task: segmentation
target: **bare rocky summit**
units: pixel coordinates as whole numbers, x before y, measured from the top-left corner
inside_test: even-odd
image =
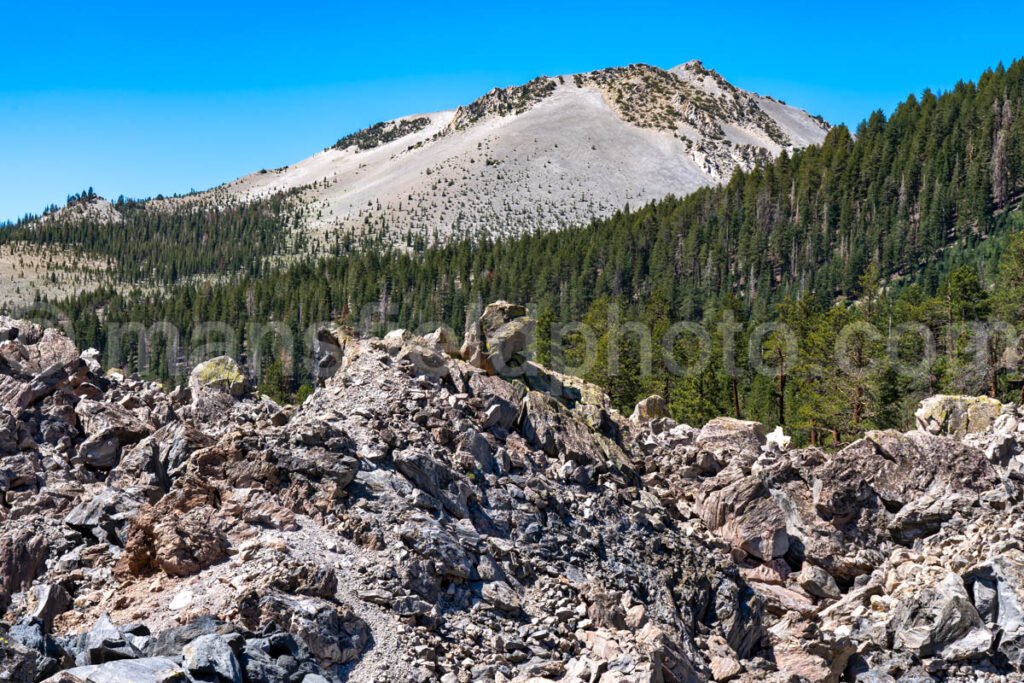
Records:
[[[614,411],[598,388],[544,369],[524,357],[533,323],[521,307],[501,302],[489,306],[460,347],[443,331],[421,338],[398,330],[383,339],[359,339],[337,327],[320,332],[319,389],[299,407],[280,406],[252,392],[245,368],[224,357],[196,367],[187,386],[171,390],[100,368],[93,352],[80,353],[62,334],[21,321],[0,319],[0,573],[0,681],[73,683],[405,681],[860,681],[1016,681],[1024,671],[1024,422],[1016,406],[945,396],[922,405],[915,433],[873,432],[838,452],[788,448],[785,437],[758,424],[722,417],[697,430],[666,418],[664,402],[652,396],[629,419]]]
[[[566,76],[537,78],[524,85],[495,89],[474,102],[452,111],[413,116],[386,122],[346,138],[320,154],[290,166],[247,176],[212,191],[224,201],[245,200],[297,189],[306,208],[302,221],[312,233],[326,237],[369,232],[396,242],[414,237],[432,241],[467,235],[497,237],[582,224],[610,214],[630,203],[634,206],[728,180],[735,168],[749,169],[758,161],[824,140],[828,125],[803,111],[735,87],[696,60],[668,71],[642,64]]]

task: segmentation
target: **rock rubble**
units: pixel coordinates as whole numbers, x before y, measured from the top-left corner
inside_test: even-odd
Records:
[[[298,408],[280,406],[255,392],[244,368],[224,357],[195,368],[188,387],[166,392],[156,384],[101,369],[91,352],[81,354],[60,332],[0,318],[0,486],[0,681],[99,682],[544,681],[1014,681],[1024,673],[1024,420],[1015,406],[959,397],[938,397],[921,406],[919,432],[871,432],[838,452],[788,448],[788,438],[756,423],[721,417],[698,430],[671,420],[661,397],[646,399],[628,419],[614,410],[600,389],[534,364],[524,354],[533,323],[522,308],[501,301],[486,308],[460,349],[444,330],[422,338],[400,331],[382,339],[359,339],[337,327],[321,332],[320,387]]]

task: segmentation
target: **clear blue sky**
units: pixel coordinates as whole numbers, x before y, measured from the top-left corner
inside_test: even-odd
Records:
[[[557,75],[640,61],[667,68],[696,57],[738,86],[778,97],[836,122],[856,123],[876,107],[889,111],[910,92],[948,89],[960,79],[974,79],[986,68],[1024,56],[1024,2],[739,2],[723,5],[713,2],[491,2],[262,2],[19,2],[4,0],[0,10],[0,221],[37,211],[91,185],[102,195],[144,197],[206,188],[258,169],[282,166],[312,154],[346,133],[382,119],[457,106],[496,86],[520,83],[540,74]]]

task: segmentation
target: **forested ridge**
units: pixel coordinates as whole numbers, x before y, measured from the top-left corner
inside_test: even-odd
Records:
[[[94,274],[118,282],[142,282],[152,284],[172,284],[195,275],[244,273],[255,276],[265,270],[273,257],[301,253],[305,250],[305,238],[296,228],[299,214],[289,193],[247,203],[219,201],[219,196],[211,200],[181,202],[170,207],[119,198],[112,206],[119,220],[111,221],[110,214],[85,211],[63,216],[52,207],[42,216],[29,216],[0,232],[0,243],[35,249],[56,246],[68,248],[89,257]],[[91,189],[68,198],[67,209],[90,204],[98,199]]]
[[[909,97],[888,117],[876,112],[852,132],[840,125],[832,129],[823,143],[737,174],[724,186],[622,212],[587,226],[497,242],[467,240],[410,253],[368,247],[267,272],[245,271],[229,258],[219,281],[190,281],[162,292],[103,289],[61,304],[70,312],[81,344],[104,346],[104,322],[168,320],[190,337],[197,321],[223,320],[243,335],[249,321],[278,320],[298,332],[318,320],[362,324],[367,310],[376,311],[369,327],[444,322],[460,330],[468,306],[500,298],[536,304],[542,341],[561,321],[584,320],[598,332],[598,362],[584,374],[607,387],[623,410],[648,393],[663,393],[678,417],[698,424],[719,413],[783,423],[805,441],[840,440],[865,428],[904,425],[919,396],[944,390],[1014,395],[1022,385],[1010,339],[984,339],[985,353],[977,354],[978,336],[959,332],[969,322],[997,318],[1019,325],[1024,313],[1024,255],[1017,204],[1024,189],[1024,61],[944,92]],[[707,322],[715,352],[703,372],[679,377],[655,362],[649,372],[640,365],[640,345],[623,327],[630,321],[645,322],[659,340],[672,321]],[[743,350],[757,324],[784,321],[799,333],[799,363],[770,375],[722,362],[722,321],[739,324],[737,347]],[[304,340],[297,333],[291,346],[263,359],[274,368],[276,391],[286,394],[306,380]],[[103,244],[102,226],[28,236],[37,243],[71,243],[91,251]],[[882,338],[864,334],[844,347],[860,371],[843,373],[833,354],[841,330],[859,322],[872,323]],[[925,357],[920,336],[893,333],[906,323],[922,323],[934,337],[935,355]],[[142,262],[146,270],[167,275],[169,267],[158,252]],[[542,342],[537,349],[542,361],[558,364],[557,350]],[[899,360],[922,359],[920,373],[899,373]],[[581,351],[569,337],[560,359],[572,364]],[[608,349],[619,349],[620,372],[607,373]],[[778,356],[778,341],[767,336],[757,353]],[[694,344],[680,340],[671,350],[683,362]],[[128,247],[116,251],[115,262],[133,255]],[[158,364],[151,371],[167,376],[174,368]],[[118,265],[138,276],[140,264]]]

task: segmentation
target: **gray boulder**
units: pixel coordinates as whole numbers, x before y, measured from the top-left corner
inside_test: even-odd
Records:
[[[414,368],[417,374],[438,378],[447,377],[450,371],[444,355],[434,348],[426,344],[415,341],[410,341],[402,346],[395,355],[396,362],[409,362]]]
[[[1018,549],[1011,549],[974,569],[964,577],[972,590],[975,605],[985,622],[999,634],[998,649],[1016,669],[1024,669],[1024,552]]]
[[[727,417],[720,417],[712,420],[703,427],[698,434],[695,443],[698,448],[718,454],[729,452],[740,453],[758,453],[767,440],[764,428],[761,423],[736,419]]]
[[[485,308],[479,319],[468,324],[464,342],[460,351],[461,357],[472,365],[492,373],[502,374],[510,368],[511,361],[525,351],[531,345],[536,322],[527,315],[526,307],[504,301],[498,301],[490,304]]]
[[[88,438],[79,446],[79,456],[84,464],[101,469],[112,469],[117,463],[123,446],[140,441],[152,431],[150,427],[139,420],[135,415],[118,405],[89,399],[82,399],[74,409]]]
[[[985,654],[991,646],[993,636],[982,621],[960,577],[949,571],[938,583],[923,587],[907,599],[901,600],[894,610],[890,625],[893,635],[894,647],[908,651],[920,657],[930,657],[941,655],[948,659],[964,659]]]
[[[822,568],[806,562],[797,578],[800,587],[813,596],[820,598],[837,599],[842,595],[834,578]]]
[[[74,643],[69,644],[69,649],[76,652],[76,663],[83,665],[97,665],[121,660],[142,658],[143,654],[135,645],[131,636],[123,631],[112,622],[105,613],[96,623],[90,631],[78,637]]]
[[[310,653],[325,665],[344,664],[357,659],[369,642],[369,628],[349,607],[319,598],[287,595],[273,592],[262,597],[252,594],[244,597],[240,605],[239,613],[245,627],[256,630],[271,622],[278,625],[304,643]]]
[[[482,595],[484,599],[498,609],[508,613],[515,614],[519,612],[521,608],[521,600],[517,593],[504,581],[496,581],[484,584],[482,591]]]
[[[185,646],[182,652],[184,667],[193,675],[203,680],[212,680],[218,683],[242,683],[243,679],[241,668],[233,650],[228,642],[220,635],[211,634],[201,636]]]
[[[66,589],[58,584],[41,584],[33,587],[32,594],[36,605],[31,615],[40,620],[47,631],[51,629],[55,618],[70,609],[73,605],[73,599]]]
[[[43,683],[182,683],[193,680],[172,659],[160,657],[109,662],[101,665],[78,667],[67,670],[47,679]]]

